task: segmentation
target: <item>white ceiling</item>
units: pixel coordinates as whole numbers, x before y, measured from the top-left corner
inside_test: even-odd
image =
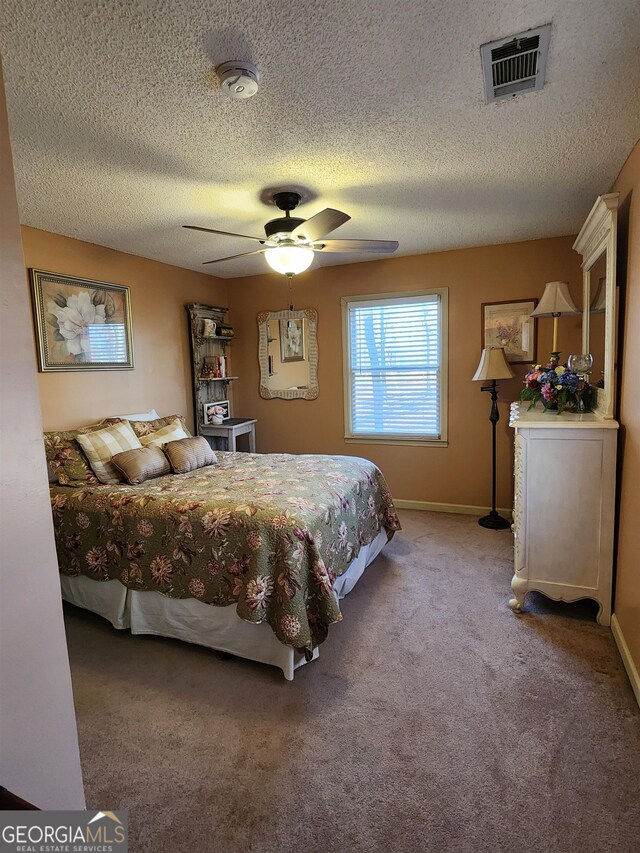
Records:
[[[259,256],[202,268],[202,261],[255,248],[247,241],[182,230],[183,222],[262,236],[262,224],[276,213],[258,199],[265,186],[303,185],[316,197],[299,211],[306,218],[326,206],[341,208],[353,217],[332,236],[400,240],[399,255],[575,233],[598,194],[607,191],[640,133],[640,17],[637,0],[343,0],[224,0],[218,3],[199,0],[0,0],[1,36],[21,217],[25,224],[228,278],[267,271],[266,262]],[[485,42],[549,22],[553,24],[545,89],[489,106],[484,103],[479,46]],[[261,91],[252,100],[233,102],[222,98],[212,68],[229,59],[251,59],[262,71]],[[315,263],[344,263],[373,256],[331,255]]]

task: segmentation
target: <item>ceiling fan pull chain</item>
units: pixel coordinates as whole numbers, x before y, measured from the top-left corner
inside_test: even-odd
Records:
[[[292,286],[293,274],[287,274],[289,294],[289,312],[294,310],[293,306],[292,293]]]

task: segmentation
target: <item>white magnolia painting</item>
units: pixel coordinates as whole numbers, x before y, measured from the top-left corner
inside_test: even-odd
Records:
[[[302,318],[293,318],[295,319],[280,320],[280,340],[281,360],[283,363],[293,361],[301,361],[305,359],[304,323]]]
[[[41,371],[91,369],[122,369],[133,368],[129,291],[127,287],[36,270],[30,270],[37,324],[37,336],[40,367]]]

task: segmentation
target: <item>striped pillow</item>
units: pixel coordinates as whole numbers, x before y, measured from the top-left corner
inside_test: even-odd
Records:
[[[121,452],[141,447],[141,444],[128,422],[124,421],[94,432],[83,435],[78,435],[76,439],[83,449],[96,476],[101,483],[114,484],[121,481],[120,472],[111,462],[112,457]]]
[[[140,436],[140,441],[143,446],[162,446],[166,443],[189,437],[188,433],[185,431],[179,418],[177,418],[160,429],[150,434]]]
[[[170,442],[164,445],[164,451],[174,473],[186,473],[216,463],[217,458],[206,439],[202,436],[198,436]]]
[[[150,446],[135,449],[116,454],[111,461],[129,484],[136,485],[151,479],[170,473],[171,469],[169,461],[162,449],[156,446]]]

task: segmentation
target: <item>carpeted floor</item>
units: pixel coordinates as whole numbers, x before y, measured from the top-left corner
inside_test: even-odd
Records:
[[[403,511],[403,528],[343,603],[344,622],[333,627],[317,661],[299,671],[291,684],[276,669],[237,659],[222,660],[213,652],[176,641],[118,633],[100,618],[68,606],[66,618],[88,807],[128,810],[132,853],[326,853],[352,851],[359,853],[500,853],[504,851],[547,853],[636,853],[640,848],[640,714],[609,630],[594,623],[595,604],[555,604],[531,594],[526,615],[515,616],[507,607],[512,566],[512,535],[480,528],[472,517]]]

